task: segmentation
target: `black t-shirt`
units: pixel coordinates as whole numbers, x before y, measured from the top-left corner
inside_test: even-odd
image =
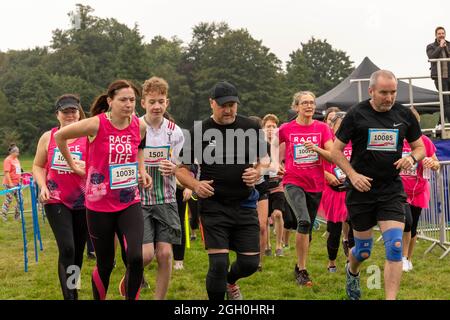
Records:
[[[217,200],[243,200],[249,197],[253,188],[246,186],[242,179],[242,175],[245,169],[249,168],[261,158],[267,155],[267,143],[264,139],[264,135],[260,127],[255,121],[243,116],[237,115],[236,119],[232,124],[226,125],[217,124],[211,117],[195,125],[190,131],[190,138],[186,139],[180,155],[183,164],[188,165],[196,163],[200,166],[200,180],[214,180],[212,185],[215,190],[214,198]]]
[[[418,121],[409,109],[397,103],[395,103],[390,111],[386,112],[378,112],[374,110],[370,104],[369,99],[352,107],[345,117],[336,135],[339,140],[346,144],[350,141],[352,142],[352,148],[351,165],[357,172],[373,179],[371,192],[375,192],[388,193],[393,191],[397,188],[397,184],[401,182],[399,178],[399,172],[393,164],[402,157],[403,141],[405,139],[409,142],[413,142],[419,139],[422,134]]]

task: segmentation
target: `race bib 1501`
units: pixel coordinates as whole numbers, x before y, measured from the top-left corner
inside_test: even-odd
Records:
[[[368,135],[367,150],[380,151],[397,151],[399,131],[398,129],[369,129]]]
[[[170,156],[170,146],[162,146],[154,147],[148,146],[144,148],[144,162],[146,166],[158,166],[162,160],[169,160]]]

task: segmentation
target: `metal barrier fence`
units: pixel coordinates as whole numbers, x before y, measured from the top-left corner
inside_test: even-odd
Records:
[[[450,161],[440,161],[441,167],[440,172],[432,172],[430,181],[431,189],[431,198],[429,208],[422,211],[417,230],[417,235],[419,239],[422,239],[433,242],[425,252],[425,254],[429,253],[436,247],[442,248],[445,252],[440,256],[440,260],[450,253],[450,204],[449,189],[450,167]]]

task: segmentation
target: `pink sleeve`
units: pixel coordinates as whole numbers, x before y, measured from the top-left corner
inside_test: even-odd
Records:
[[[434,155],[436,152],[436,148],[432,141],[426,136],[423,135],[422,138],[423,141],[425,146],[426,153],[426,157],[430,157]]]
[[[331,130],[328,126],[324,126],[323,135],[323,144],[322,148],[324,147],[325,143],[329,141],[329,140],[333,140],[333,136]]]

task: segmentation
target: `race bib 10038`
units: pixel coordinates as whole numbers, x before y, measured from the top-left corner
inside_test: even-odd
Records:
[[[146,166],[158,166],[162,160],[169,160],[170,158],[170,146],[162,146],[154,147],[148,146],[144,148],[144,162]]]
[[[367,150],[380,151],[397,151],[399,131],[398,129],[369,129],[368,134]]]
[[[138,185],[138,163],[127,163],[129,164],[124,164],[110,165],[110,187],[112,190],[135,186]]]
[[[51,169],[62,171],[65,171],[72,172],[72,171],[68,164],[66,160],[58,148],[55,148],[51,164]],[[72,159],[75,160],[81,160],[82,156],[82,152],[71,152]]]

